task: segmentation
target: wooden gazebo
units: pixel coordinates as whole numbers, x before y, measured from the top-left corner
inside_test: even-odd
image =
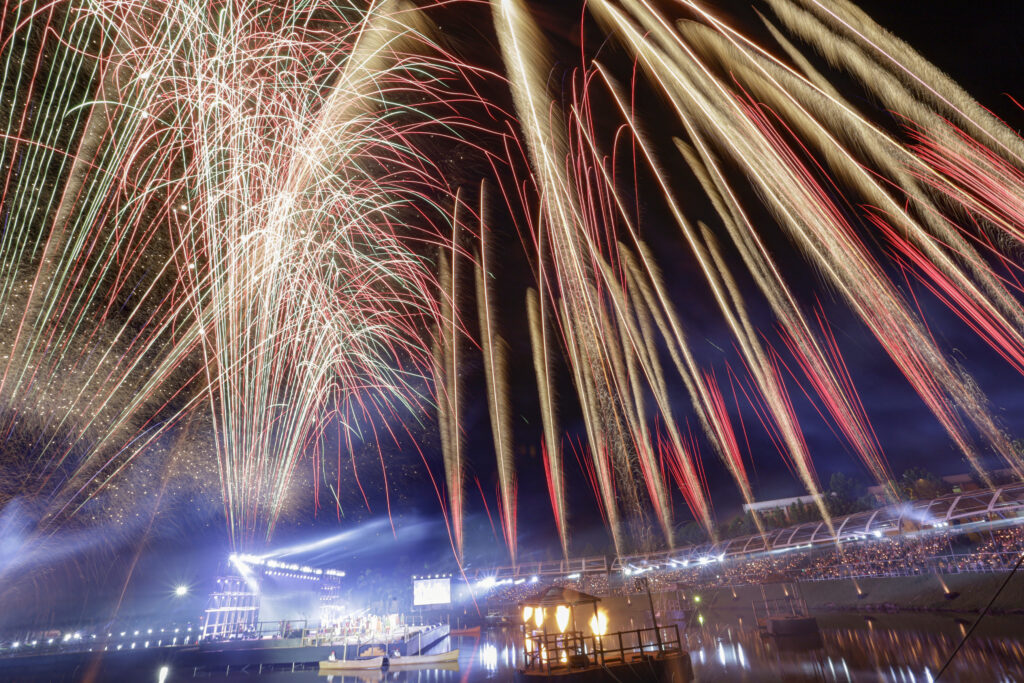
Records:
[[[553,667],[563,667],[586,666],[589,661],[587,651],[593,652],[593,643],[587,643],[583,634],[577,627],[577,613],[582,606],[586,620],[592,612],[594,622],[598,623],[599,615],[597,604],[602,599],[573,589],[560,586],[549,586],[534,596],[517,603],[522,617],[524,662],[527,669],[543,668],[549,671]],[[552,628],[552,618],[557,629]]]
[[[656,673],[671,661],[689,661],[682,648],[677,625],[648,627],[623,631],[607,632],[607,614],[597,608],[601,598],[569,588],[551,585],[532,597],[519,602],[523,640],[523,666],[519,675],[530,681],[537,676],[559,681],[591,680],[585,676],[598,675],[594,680],[651,680],[661,678]],[[577,627],[577,613],[582,607],[584,619],[590,620],[589,634]],[[631,672],[635,666],[641,678],[623,678],[620,674]],[[678,680],[692,680],[692,673],[682,677]]]

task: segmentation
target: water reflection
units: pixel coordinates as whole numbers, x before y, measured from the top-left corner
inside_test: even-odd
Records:
[[[890,681],[904,683],[929,683],[955,648],[962,634],[960,625],[946,617],[927,618],[935,630],[910,630],[881,626],[877,618],[868,620],[852,615],[839,621],[860,622],[858,626],[836,624],[823,617],[820,637],[789,639],[767,637],[755,629],[745,628],[738,622],[707,623],[703,629],[687,631],[687,642],[700,681]],[[1019,636],[1024,620],[1018,620],[1013,636],[995,635],[972,637],[956,657],[943,679],[952,681],[1024,681],[1024,643]]]
[[[318,680],[322,682],[333,683],[376,683],[384,681],[389,681],[413,683],[430,683],[461,680],[458,674],[460,667],[456,664],[441,664],[435,668],[412,671],[379,671],[353,672],[342,675],[317,672]],[[288,681],[295,681],[306,680],[306,678],[296,678],[299,674],[289,674]]]
[[[322,675],[317,672],[317,680],[335,683],[391,682],[396,683],[462,683],[482,681],[509,682],[514,680],[518,659],[515,632],[506,630],[485,633],[483,638],[455,637],[447,639],[431,650],[440,652],[455,648],[460,650],[459,663],[415,670],[375,671],[367,672],[348,672],[344,674]],[[281,682],[295,683],[310,681],[312,672],[287,672],[287,676],[281,673],[272,676],[281,676]]]
[[[793,681],[933,683],[936,673],[970,624],[952,618],[930,615],[889,615],[833,614],[820,617],[821,636],[799,640],[783,640],[763,636],[750,621],[707,612],[704,627],[680,625],[698,680],[704,683],[723,681]],[[515,630],[484,632],[483,638],[452,638],[440,644],[437,650],[460,649],[459,664],[439,669],[349,672],[327,676],[313,669],[304,671],[230,671],[171,671],[168,681],[192,681],[210,678],[228,681],[257,681],[261,683],[371,683],[512,683],[519,657]],[[993,617],[963,648],[942,681],[983,682],[1024,681],[1024,617]],[[50,671],[43,677],[53,680],[78,680],[78,676]],[[131,680],[156,681],[149,670]],[[127,680],[122,677],[105,679],[101,673],[97,680]]]
[[[478,660],[481,667],[492,673],[502,670],[515,669],[518,663],[518,651],[510,632],[503,632],[504,638],[499,638],[502,642],[484,642],[479,645],[479,656]]]

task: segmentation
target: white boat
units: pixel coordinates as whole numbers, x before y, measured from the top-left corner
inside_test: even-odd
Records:
[[[332,671],[341,670],[356,670],[381,669],[383,665],[384,656],[372,657],[374,658],[348,660],[342,659],[319,661],[319,669],[326,670]]]
[[[459,653],[459,649],[455,649],[447,652],[422,655],[409,655],[405,656],[389,657],[388,662],[389,668],[451,663],[458,661]]]

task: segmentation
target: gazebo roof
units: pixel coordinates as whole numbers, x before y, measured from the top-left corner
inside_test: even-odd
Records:
[[[549,586],[536,595],[519,602],[520,606],[544,607],[562,605],[572,606],[582,604],[594,604],[600,601],[600,598],[569,588],[558,586]]]

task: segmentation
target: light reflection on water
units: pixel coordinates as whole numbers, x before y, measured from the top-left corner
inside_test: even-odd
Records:
[[[952,652],[965,629],[964,623],[945,616],[919,615],[880,615],[866,618],[855,613],[821,616],[821,638],[801,641],[781,641],[763,636],[746,620],[709,615],[703,628],[686,628],[685,638],[699,682],[735,681],[803,681],[931,683],[942,662]],[[504,683],[514,681],[518,652],[513,631],[485,632],[483,639],[455,638],[442,642],[436,650],[461,649],[458,668],[408,671],[373,671],[326,676],[314,671],[246,673],[199,672],[195,679],[192,671],[171,671],[170,681],[191,681],[208,678],[229,681],[249,680],[264,683],[379,683],[479,683],[485,681]],[[1024,617],[999,617],[970,639],[942,680],[978,682],[1024,681]]]
[[[943,616],[905,615],[882,615],[866,618],[860,614],[820,616],[821,637],[785,640],[767,637],[733,619],[709,620],[702,629],[689,629],[685,639],[700,681],[898,681],[902,683],[930,683],[956,646],[966,629],[964,622]],[[971,638],[953,661],[942,680],[987,682],[1024,680],[1024,618],[1004,618]]]

